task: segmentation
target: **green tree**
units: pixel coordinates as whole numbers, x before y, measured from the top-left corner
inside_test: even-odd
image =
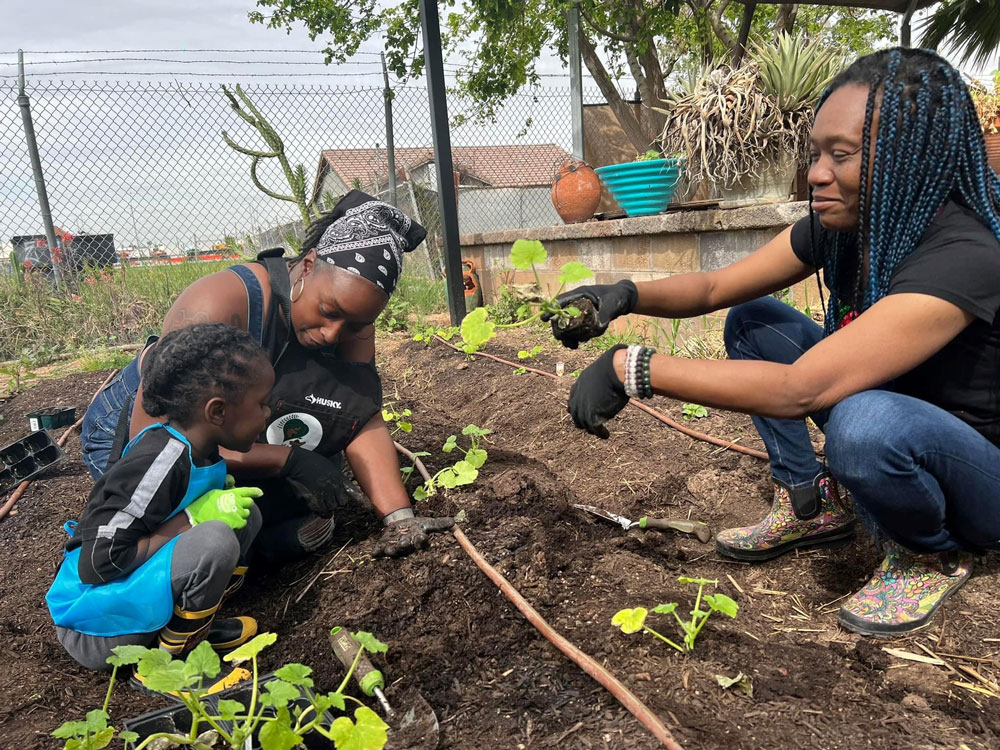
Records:
[[[564,60],[567,54],[566,11],[575,4],[580,8],[582,59],[638,154],[646,151],[662,129],[663,115],[643,106],[636,112],[617,83],[630,73],[644,104],[655,104],[664,99],[668,86],[694,63],[722,57],[734,49],[742,6],[730,0],[447,0],[442,3],[442,44],[447,55],[466,60],[458,76],[458,88],[478,105],[478,115],[490,119],[503,102],[521,89],[538,83],[537,61],[544,49],[555,49]],[[257,10],[250,13],[251,21],[290,32],[295,24],[302,23],[312,39],[325,38],[327,62],[347,60],[372,35],[383,35],[388,64],[397,77],[420,76],[424,62],[419,50],[419,0],[388,3],[371,0],[257,0]],[[891,15],[820,6],[799,10],[797,6],[761,6],[756,13],[753,38],[766,38],[796,25],[855,52],[866,52],[892,34]]]
[[[988,62],[991,55],[997,55],[1000,50],[1000,0],[946,0],[937,7],[935,11],[921,26],[922,33],[921,47],[936,49],[942,46],[956,53],[961,63],[971,63],[979,67]]]

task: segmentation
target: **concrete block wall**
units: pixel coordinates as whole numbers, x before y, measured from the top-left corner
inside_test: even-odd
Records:
[[[558,271],[568,261],[579,261],[594,271],[595,279],[583,283],[613,283],[626,278],[637,282],[658,279],[677,274],[718,269],[744,258],[807,213],[807,203],[793,202],[722,210],[716,209],[672,213],[656,216],[480,234],[465,234],[461,237],[463,257],[473,261],[477,269],[487,303],[493,301],[501,284],[530,284],[535,280],[531,271],[514,271],[509,264],[510,247],[516,239],[541,240],[546,248],[549,260],[538,269],[540,279],[548,294],[558,290]],[[794,286],[788,295],[798,308],[821,309],[815,277]],[[719,311],[706,320],[692,321],[684,330],[695,332],[719,328],[726,311]],[[628,316],[616,326],[620,330],[629,326],[649,327],[643,316]]]

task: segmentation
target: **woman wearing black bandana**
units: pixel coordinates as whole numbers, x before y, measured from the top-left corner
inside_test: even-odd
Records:
[[[403,255],[420,245],[427,232],[402,212],[359,191],[352,191],[329,213],[314,222],[297,257],[285,260],[280,249],[263,253],[255,261],[200,278],[183,291],[165,316],[163,334],[195,323],[222,322],[248,331],[268,352],[276,373],[267,428],[249,453],[223,453],[230,471],[241,484],[254,483],[266,491],[259,503],[266,524],[254,547],[274,562],[293,559],[318,549],[332,537],[335,510],[351,500],[351,487],[342,474],[341,455],[346,456],[354,475],[386,527],[376,553],[396,556],[427,545],[429,533],[450,528],[452,519],[415,516],[402,483],[393,443],[381,416],[381,384],[374,362],[374,324],[396,286],[402,270]],[[139,383],[140,355],[108,384],[86,412],[82,433],[85,462],[95,480],[116,460],[128,438],[155,421],[143,411]]]

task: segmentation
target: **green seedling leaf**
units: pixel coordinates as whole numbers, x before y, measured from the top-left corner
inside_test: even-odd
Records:
[[[450,327],[436,330],[437,335],[446,340],[452,339],[460,330],[456,327]]]
[[[241,716],[245,714],[247,709],[243,704],[237,701],[226,699],[222,699],[218,701],[217,708],[218,714],[221,719],[228,721],[235,719],[237,716]]]
[[[196,678],[206,677],[210,679],[215,677],[221,672],[221,663],[218,655],[208,641],[202,641],[188,656],[185,662],[185,676],[189,678]]]
[[[685,403],[682,407],[682,415],[685,420],[698,419],[707,417],[709,413],[705,407],[694,403]]]
[[[467,353],[471,353],[477,350],[495,336],[495,324],[487,320],[487,308],[477,308],[467,315],[462,321],[460,330],[464,345],[463,350]]]
[[[345,707],[345,699],[342,693],[336,692],[331,692],[324,695],[315,696],[313,700],[313,704],[319,714],[333,707],[339,711],[344,711]]]
[[[429,456],[432,454],[430,452],[426,451],[418,451],[413,453],[414,457],[424,457]]]
[[[428,492],[423,485],[414,490],[413,497],[415,501],[419,501],[426,500],[430,496]]]
[[[160,649],[147,649],[146,653],[139,660],[137,669],[140,675],[144,677],[150,674],[157,669],[165,667],[171,662],[172,658],[170,654]]]
[[[450,435],[443,446],[442,451],[446,453],[449,453],[453,451],[457,445],[457,435]]]
[[[524,359],[529,358],[532,356],[528,351],[524,350],[518,350],[517,355],[518,359]]]
[[[412,423],[402,421],[398,421],[397,425],[403,432],[407,433],[411,433],[413,428]]]
[[[474,483],[478,475],[478,470],[467,460],[460,460],[452,468],[456,477],[456,485],[466,485]]]
[[[484,465],[488,457],[487,451],[479,448],[473,448],[468,451],[465,459],[473,468],[478,469]]]
[[[314,671],[310,667],[296,663],[291,663],[283,666],[274,672],[275,676],[293,685],[312,688],[314,684],[312,678],[308,676]]]
[[[262,705],[269,705],[279,708],[287,706],[288,703],[300,697],[301,693],[299,688],[283,680],[278,679],[267,682],[265,686],[266,694],[260,696],[260,701]]]
[[[514,268],[520,270],[530,270],[533,264],[543,264],[547,259],[547,253],[543,245],[540,241],[519,239],[514,242],[510,254],[510,261]]]
[[[559,284],[566,284],[579,282],[593,277],[593,272],[583,264],[577,261],[570,261],[562,266],[558,278]]]
[[[412,415],[412,411],[407,408],[403,410],[402,415],[404,417],[409,417]]]
[[[68,739],[86,736],[87,730],[87,724],[85,721],[77,720],[75,721],[65,722],[52,732],[52,736],[59,739]]]
[[[121,667],[127,665],[136,664],[152,650],[142,646],[134,645],[123,645],[112,649],[112,656],[108,657],[107,661],[108,665]]]
[[[617,612],[612,618],[612,624],[619,627],[623,633],[629,634],[637,632],[642,629],[648,613],[647,608],[637,607],[638,608],[624,609]]]
[[[653,610],[654,613],[659,614],[668,614],[673,613],[676,609],[678,605],[677,603],[669,603],[667,604],[660,604],[656,606]]]
[[[383,653],[387,651],[388,645],[375,637],[372,633],[365,631],[359,631],[353,634],[355,639],[368,651],[374,653]]]
[[[105,730],[108,726],[108,714],[104,711],[100,709],[96,709],[88,712],[86,716],[85,724],[88,730],[93,733],[99,732]]]
[[[524,367],[519,367],[514,369],[513,374],[516,375],[522,375],[527,373],[527,369]]]
[[[735,601],[726,595],[721,593],[717,593],[713,595],[707,595],[703,598],[713,611],[719,612],[733,618],[737,616],[739,606]]]
[[[272,633],[262,633],[238,648],[224,657],[225,661],[236,664],[250,660],[267,647],[274,644],[277,638],[276,634]]]
[[[481,428],[474,424],[468,424],[462,431],[462,435],[468,436],[483,437],[492,433],[492,430],[485,428]]]
[[[393,412],[383,409],[381,413],[382,413],[382,417],[384,422],[388,423],[392,422],[395,416]]]
[[[288,709],[283,707],[278,709],[276,720],[264,724],[260,730],[259,737],[262,750],[291,750],[303,741],[302,736],[292,731],[290,715]]]
[[[177,692],[187,688],[194,680],[186,674],[186,666],[183,662],[173,661],[166,665],[156,667],[148,674],[142,674],[142,663],[140,663],[140,673],[143,678],[143,683],[146,688],[155,692],[168,693]]]
[[[718,585],[718,580],[684,577],[682,576],[677,579],[682,584],[691,584],[700,586],[711,585]]]
[[[543,347],[540,345],[536,345],[530,350],[519,350],[517,354],[519,359],[523,359],[534,358],[543,351]]]
[[[736,676],[731,678],[720,674],[715,675],[717,683],[724,689],[728,689],[733,688],[751,698],[753,697],[753,686],[750,677],[740,671]]]
[[[132,743],[133,745],[137,743],[139,739],[138,733],[131,731],[121,731],[118,735],[119,739],[124,743]]]
[[[360,707],[355,712],[355,722],[346,717],[338,717],[330,727],[330,733],[335,742],[336,750],[381,750],[387,741],[387,735],[388,725],[373,711],[366,707]],[[263,750],[271,750],[269,747]]]

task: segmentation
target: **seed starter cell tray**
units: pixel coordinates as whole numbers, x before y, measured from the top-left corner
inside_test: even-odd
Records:
[[[6,493],[25,480],[31,479],[43,472],[64,458],[64,453],[47,432],[39,430],[0,449],[0,494]]]
[[[52,429],[73,424],[76,418],[76,407],[69,407],[57,406],[45,408],[30,412],[26,415],[30,430],[35,431],[46,429]]]

